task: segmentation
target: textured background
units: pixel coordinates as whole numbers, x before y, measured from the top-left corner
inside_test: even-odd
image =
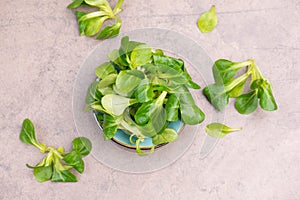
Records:
[[[259,109],[249,116],[241,116],[234,110],[232,101],[226,112],[226,123],[235,126],[244,126],[244,131],[225,137],[209,156],[202,160],[199,159],[199,136],[185,155],[172,165],[158,172],[141,175],[126,174],[109,169],[90,156],[86,158],[86,172],[79,176],[79,183],[37,183],[30,170],[25,167],[25,163],[37,163],[42,155],[32,147],[22,144],[18,138],[23,119],[28,116],[35,124],[40,140],[56,146],[63,145],[68,149],[72,148],[70,142],[76,136],[76,132],[72,114],[72,87],[80,65],[94,47],[101,42],[90,38],[79,37],[75,14],[65,8],[70,1],[32,0],[28,1],[12,0],[2,0],[0,11],[0,117],[0,199],[185,199],[193,199],[296,200],[300,199],[300,109],[299,100],[300,0],[246,0],[197,1],[193,0],[124,0],[124,12],[120,15],[123,21],[123,32],[145,27],[156,27],[170,29],[180,32],[194,39],[204,48],[212,59],[224,58],[240,61],[253,57],[263,73],[273,84],[273,90],[279,106],[279,110],[270,114]],[[200,13],[208,9],[214,2],[220,20],[217,29],[208,34],[202,34],[197,30],[196,21]]]

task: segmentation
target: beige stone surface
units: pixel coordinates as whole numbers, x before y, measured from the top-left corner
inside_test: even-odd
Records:
[[[2,0],[0,11],[0,171],[0,199],[146,199],[172,199],[241,200],[300,200],[300,107],[299,103],[300,49],[300,0],[235,0],[207,1],[185,0],[124,0],[124,12],[120,15],[123,21],[123,32],[145,27],[156,27],[174,30],[191,37],[201,45],[212,59],[225,58],[239,61],[254,57],[263,74],[273,83],[273,90],[279,106],[279,111],[268,113],[260,109],[248,116],[241,116],[234,110],[232,101],[226,112],[226,123],[235,126],[244,126],[243,131],[224,138],[206,159],[199,159],[199,145],[203,137],[198,136],[187,153],[171,166],[157,172],[139,175],[128,174],[112,170],[100,163],[91,156],[86,158],[86,170],[84,174],[79,175],[79,183],[36,183],[31,170],[25,167],[25,163],[37,163],[41,157],[40,153],[33,148],[20,142],[18,137],[23,119],[29,117],[35,123],[38,136],[43,142],[57,146],[62,145],[70,150],[72,139],[77,136],[72,114],[72,87],[81,64],[93,48],[102,42],[86,37],[80,37],[74,13],[66,8],[70,1],[29,0],[25,1],[15,0]],[[197,28],[196,23],[199,13],[209,9],[213,2],[216,6],[219,19],[217,29],[208,34],[201,34]]]

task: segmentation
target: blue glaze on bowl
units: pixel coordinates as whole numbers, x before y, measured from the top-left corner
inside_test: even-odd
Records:
[[[119,129],[116,133],[114,137],[113,138],[114,141],[124,146],[131,148],[136,148],[136,145],[131,143],[129,139],[131,137],[123,131]],[[168,128],[172,128],[173,129],[178,133],[180,132],[183,127],[184,123],[180,120],[176,120],[178,121],[172,122],[168,125]],[[152,138],[146,137],[143,142],[140,143],[140,147],[143,149],[148,148],[152,148],[150,147],[154,146],[152,142]],[[133,138],[133,141],[137,140],[136,139],[135,135]]]

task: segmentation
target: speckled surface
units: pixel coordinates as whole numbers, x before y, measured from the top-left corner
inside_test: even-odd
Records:
[[[91,156],[86,158],[86,172],[79,176],[79,183],[36,183],[30,169],[25,167],[25,163],[37,163],[41,157],[40,153],[33,148],[20,142],[18,138],[23,119],[29,116],[35,124],[40,141],[56,146],[62,145],[70,150],[72,138],[77,137],[72,112],[72,87],[81,64],[93,48],[101,42],[93,39],[79,36],[74,14],[65,8],[70,1],[31,0],[25,1],[3,0],[0,9],[0,84],[0,133],[0,199],[169,199],[199,199],[290,200],[300,200],[300,114],[299,96],[300,13],[300,0],[262,0],[223,0],[219,1],[173,0],[156,1],[152,0],[125,0],[124,11],[121,15],[123,22],[123,32],[145,27],[156,27],[174,30],[184,34],[198,42],[212,59],[226,58],[238,61],[254,57],[263,74],[273,83],[273,90],[279,106],[279,110],[270,114],[259,109],[249,116],[241,116],[233,109],[233,101],[226,111],[225,123],[235,126],[244,126],[243,131],[228,136],[219,143],[211,154],[204,159],[199,159],[199,142],[203,137],[199,136],[187,153],[171,166],[157,172],[140,175],[127,174],[115,171],[101,164]],[[218,29],[208,34],[201,34],[196,27],[196,21],[200,13],[209,8],[212,3],[216,4],[219,21]]]

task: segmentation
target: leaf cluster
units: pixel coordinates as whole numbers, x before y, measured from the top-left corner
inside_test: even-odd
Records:
[[[78,11],[75,12],[78,22],[79,27],[80,35],[94,36],[99,33],[96,37],[96,39],[105,39],[114,37],[119,34],[122,23],[121,19],[116,15],[123,11],[121,7],[124,0],[118,0],[113,10],[107,0],[75,0],[70,4],[69,3],[68,8],[71,9],[77,8],[82,5],[92,7],[99,9],[98,11],[94,11],[89,13]],[[110,19],[115,21],[113,25],[107,26],[101,30],[104,22]]]
[[[151,137],[154,144],[157,145],[175,141],[178,136],[176,131],[168,127],[168,123],[182,119],[184,123],[193,125],[200,123],[204,120],[204,114],[196,104],[188,88],[196,89],[200,89],[200,86],[194,82],[185,67],[183,60],[164,55],[163,51],[158,49],[154,50],[147,44],[129,40],[127,36],[122,38],[120,48],[114,50],[108,54],[109,61],[102,64],[95,69],[97,80],[90,85],[86,98],[87,105],[85,111],[92,110],[97,113],[97,119],[103,128],[104,138],[108,140],[113,138],[118,129],[121,129],[128,133],[132,136],[136,136],[137,140],[133,141],[137,146],[136,151],[141,155],[146,154],[140,150],[139,144],[146,137]]]
[[[75,174],[71,172],[71,169],[74,169],[80,173],[83,173],[84,169],[84,162],[82,158],[88,155],[92,148],[92,144],[87,138],[83,137],[78,137],[72,141],[73,148],[71,152],[65,154],[64,148],[62,147],[55,148],[51,146],[47,146],[43,143],[39,143],[35,135],[34,124],[28,119],[24,119],[20,135],[20,139],[23,143],[32,145],[39,149],[41,153],[48,153],[39,163],[34,166],[27,165],[27,167],[32,168],[35,177],[38,182],[44,182],[50,180],[53,182],[77,182],[77,178]]]
[[[213,66],[213,72],[215,83],[208,86],[204,88],[203,93],[216,109],[223,110],[229,102],[229,98],[236,98],[235,106],[238,112],[242,114],[249,114],[255,111],[259,104],[261,108],[267,111],[272,111],[277,110],[277,105],[272,91],[270,82],[262,76],[261,72],[254,62],[254,60],[249,60],[242,62],[234,62],[224,59],[220,59],[215,62]],[[247,68],[246,72],[239,76],[236,76],[238,71],[243,68]],[[247,84],[249,77],[251,79],[248,91],[244,93],[245,88]]]

